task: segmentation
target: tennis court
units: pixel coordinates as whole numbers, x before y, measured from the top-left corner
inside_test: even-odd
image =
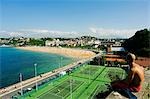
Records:
[[[73,76],[79,77],[82,78],[91,79],[95,79],[97,75],[98,76],[105,68],[104,66],[97,66],[91,65],[87,65],[83,67],[82,67],[78,70],[71,74]]]
[[[93,92],[94,93],[91,93],[90,97],[87,99],[95,99],[96,97],[97,94],[98,96],[98,93],[101,93],[108,90],[106,86],[104,85],[98,85]]]
[[[96,81],[94,80],[82,94],[80,97],[80,99],[96,99],[96,95],[101,92],[104,92],[108,90],[107,87],[106,83],[107,84],[110,84],[106,82],[102,82]]]
[[[117,80],[126,78],[125,77],[125,71],[123,69],[115,67],[108,67],[101,73],[102,74],[98,76],[96,80],[102,81],[111,82]]]
[[[36,92],[34,92],[30,93],[30,97],[29,95],[25,96],[25,99],[50,99],[48,98],[55,99],[95,99],[96,95],[101,92],[103,91],[107,91],[108,90],[106,84],[110,84],[110,82],[119,78],[123,78],[125,72],[121,68],[111,67],[98,66],[90,65],[85,65],[85,66],[77,68],[74,72],[68,75],[61,77],[57,80],[52,82],[52,85],[51,83],[43,88],[40,89]]]
[[[67,79],[67,80],[56,86],[50,90],[38,97],[40,99],[48,99],[50,97],[53,99],[63,99],[70,95],[70,94],[83,84],[83,82],[81,81],[79,81],[71,79]]]

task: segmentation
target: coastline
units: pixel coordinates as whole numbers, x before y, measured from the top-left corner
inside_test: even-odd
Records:
[[[94,52],[85,50],[77,49],[65,48],[51,47],[45,47],[31,46],[28,46],[24,47],[15,47],[18,49],[26,50],[38,52],[43,52],[55,54],[59,54],[64,56],[80,59],[86,59],[92,57],[96,55]]]

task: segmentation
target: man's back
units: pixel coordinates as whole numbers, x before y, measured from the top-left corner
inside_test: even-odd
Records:
[[[132,86],[138,86],[142,85],[142,83],[144,80],[144,71],[143,67],[142,67],[135,63],[133,63],[133,65],[132,70],[134,74],[133,73],[134,76],[131,83]]]

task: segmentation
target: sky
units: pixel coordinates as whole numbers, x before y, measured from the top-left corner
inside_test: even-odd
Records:
[[[0,0],[0,37],[11,37],[15,36],[34,37],[77,37],[86,35],[93,36],[100,38],[128,38],[134,35],[134,33],[138,30],[146,28],[150,28],[150,0]]]

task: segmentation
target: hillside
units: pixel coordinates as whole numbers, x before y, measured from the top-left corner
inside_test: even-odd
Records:
[[[138,56],[146,57],[150,57],[150,31],[147,29],[142,29],[144,30],[137,31],[134,36],[133,36],[125,41],[123,44],[123,45],[127,51],[131,52],[137,55]]]

